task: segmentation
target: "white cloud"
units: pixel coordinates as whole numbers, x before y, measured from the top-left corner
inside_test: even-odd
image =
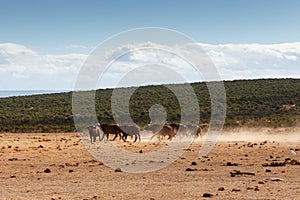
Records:
[[[3,82],[4,79],[6,84],[1,84],[1,90],[10,89],[67,89],[72,88],[76,76],[84,60],[86,59],[87,55],[79,54],[53,55],[41,55],[27,47],[21,45],[9,43],[0,44],[0,76]]]
[[[282,44],[224,44],[220,45],[200,44],[217,66],[223,79],[262,78],[278,78],[283,77],[300,78],[300,43],[284,43]]]
[[[171,52],[173,51],[178,52],[182,55],[191,55],[200,60],[203,58],[203,52],[199,52],[195,46],[200,45],[216,66],[222,79],[228,80],[237,79],[268,78],[279,78],[283,77],[300,78],[300,43],[266,44],[221,44],[217,45],[198,43],[182,45],[166,46],[148,42],[140,44],[129,44],[118,48],[105,54],[105,59],[114,58],[119,55],[123,55],[110,66],[105,75],[103,87],[112,87],[127,73],[144,65],[161,65],[170,67],[170,69],[181,75],[184,79],[190,82],[203,80],[191,66],[179,56]],[[34,51],[29,48],[18,44],[5,43],[0,45],[0,81],[1,89],[72,89],[81,66],[88,56],[84,54],[42,55]],[[167,72],[165,78],[162,82],[169,81]],[[74,49],[82,47],[74,45]],[[148,77],[144,79],[149,81]],[[147,76],[145,72],[143,76]]]

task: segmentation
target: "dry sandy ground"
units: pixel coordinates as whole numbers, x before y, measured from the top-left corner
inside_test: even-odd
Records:
[[[247,132],[242,136],[242,131],[222,137],[223,141],[219,141],[206,158],[197,158],[201,142],[195,142],[177,161],[165,168],[154,172],[133,174],[124,172],[116,172],[91,156],[85,148],[76,134],[51,134],[33,133],[14,134],[4,133],[0,134],[0,199],[142,199],[146,200],[161,199],[205,199],[202,194],[207,193],[213,194],[212,199],[300,199],[300,164],[292,160],[300,160],[300,135],[296,133],[292,135],[279,129],[275,135],[263,137],[261,132],[256,132],[259,137],[245,137],[251,133]],[[146,152],[167,144],[163,142],[159,143],[141,142],[134,143],[112,142],[132,152]],[[256,174],[231,177],[230,172],[237,170],[245,172],[252,172]],[[283,166],[262,166],[273,162],[286,164]],[[291,155],[291,150],[295,151],[297,155]],[[263,142],[265,138],[268,142]],[[186,171],[189,167],[191,171]]]

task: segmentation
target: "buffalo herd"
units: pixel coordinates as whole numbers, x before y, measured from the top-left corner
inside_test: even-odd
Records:
[[[128,125],[106,124],[102,124],[98,123],[94,126],[89,126],[88,129],[89,134],[91,143],[95,142],[97,137],[99,137],[99,141],[105,140],[109,140],[109,135],[113,135],[112,141],[118,138],[126,142],[129,135],[132,139],[134,136],[134,143],[138,138],[141,142],[140,131],[149,131],[154,135],[151,136],[151,140],[155,138],[160,141],[165,139],[171,141],[175,137],[199,137],[201,134],[201,128],[196,125],[188,125],[176,124],[174,123],[161,125],[159,124],[154,124],[148,125],[142,128],[142,130],[136,125]]]

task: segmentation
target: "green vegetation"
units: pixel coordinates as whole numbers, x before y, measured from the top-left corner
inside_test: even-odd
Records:
[[[225,127],[229,127],[245,126],[252,127],[256,126],[271,127],[287,127],[299,125],[300,113],[300,79],[262,79],[260,80],[248,80],[228,81],[224,82],[226,91],[227,101],[227,114]],[[57,94],[37,95],[18,97],[0,98],[0,132],[70,132],[75,131],[72,112],[72,93],[61,93]],[[153,104],[162,104],[166,109],[168,121],[173,122],[180,122],[180,107],[176,96],[167,88],[163,86],[145,86],[136,89],[130,100],[130,113],[133,120],[141,126],[150,122],[149,113],[149,109]],[[98,120],[110,123],[114,122],[111,112],[111,101],[112,89],[96,90],[96,111]],[[210,97],[205,83],[193,83],[192,85],[198,98],[200,110],[201,123],[208,123],[211,116]],[[79,116],[88,123],[90,116]],[[126,93],[127,89],[117,89]],[[84,102],[81,109],[85,109]],[[179,84],[175,87],[180,87],[183,85]],[[187,93],[185,98],[189,98]]]

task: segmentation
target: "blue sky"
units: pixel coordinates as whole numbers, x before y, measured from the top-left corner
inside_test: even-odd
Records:
[[[159,27],[172,29],[184,33],[203,45],[205,49],[214,62],[223,80],[262,78],[300,78],[300,11],[300,0],[197,0],[153,0],[149,1],[135,0],[92,0],[0,0],[0,89],[72,89],[76,78],[82,64],[94,47],[111,36],[130,29],[145,27]],[[124,63],[120,63],[115,68],[126,67]]]
[[[299,21],[300,17],[300,1],[296,0],[223,0],[189,1],[179,0],[159,1],[155,0],[149,1],[132,0],[120,1],[103,0],[99,1],[57,0],[46,1],[34,0],[0,0],[0,22],[1,26],[0,37],[0,43],[11,42],[21,44],[43,53],[60,53],[67,46],[73,44],[88,46],[94,46],[110,36],[119,32],[134,28],[149,26],[169,28],[185,33],[199,42],[215,44],[226,43],[275,43],[299,41],[300,33]]]

